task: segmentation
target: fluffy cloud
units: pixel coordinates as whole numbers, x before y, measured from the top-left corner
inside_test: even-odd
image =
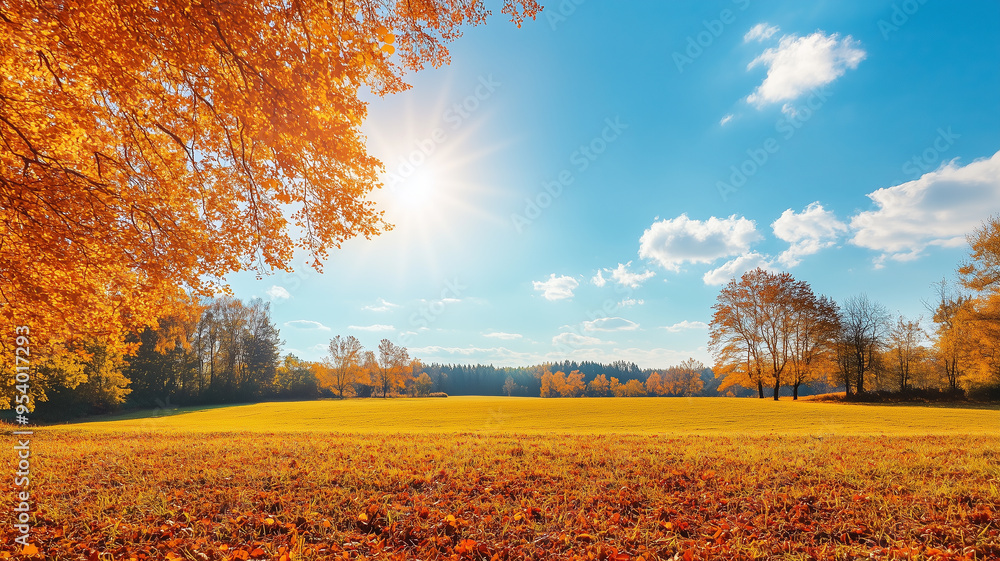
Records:
[[[616,269],[611,271],[612,277],[619,285],[631,288],[636,288],[649,279],[655,276],[655,272],[647,270],[641,273],[633,273],[627,269],[631,264],[631,260],[628,263],[624,264],[619,263]]]
[[[618,309],[635,306],[644,304],[644,300],[642,299],[625,298],[616,304]]]
[[[734,118],[734,114],[726,114],[720,121],[720,126],[724,126],[730,122]]]
[[[907,260],[917,258],[927,246],[959,247],[966,243],[965,236],[976,228],[1000,207],[1000,151],[991,157],[975,161],[965,166],[959,166],[953,161],[914,180],[896,186],[880,189],[868,195],[878,209],[859,213],[851,219],[851,227],[854,231],[853,244],[883,253],[879,261],[886,259]]]
[[[553,273],[547,281],[533,281],[534,290],[542,292],[545,299],[552,301],[571,298],[574,296],[573,291],[579,286],[579,282],[571,277],[567,276],[562,276],[558,277]]]
[[[311,330],[330,331],[330,328],[319,322],[308,320],[293,320],[284,323],[285,326],[291,328],[307,330]]]
[[[837,34],[826,35],[818,31],[803,38],[793,34],[783,36],[777,47],[767,49],[748,65],[748,70],[760,65],[768,66],[767,76],[759,87],[746,98],[748,102],[760,106],[771,103],[793,100],[808,91],[828,84],[844,74],[849,69],[854,69],[866,56],[866,52],[860,48],[860,43],[849,36],[842,38]]]
[[[724,219],[712,217],[705,221],[693,220],[683,214],[676,218],[655,222],[641,235],[639,253],[640,257],[654,260],[667,270],[678,271],[684,262],[699,263],[710,263],[720,258],[743,254],[749,250],[749,246],[763,237],[756,231],[755,222],[742,217],[738,218],[734,215]]]
[[[586,331],[623,331],[634,330],[638,328],[639,324],[629,320],[619,317],[611,317],[607,318],[600,318],[590,321],[585,321],[583,325]]]
[[[771,26],[766,23],[758,23],[749,30],[744,36],[744,42],[756,41],[760,42],[769,38],[779,31],[778,26]]]
[[[721,266],[704,274],[703,281],[708,285],[723,285],[727,283],[732,279],[741,277],[744,273],[759,267],[766,270],[776,271],[770,258],[757,252],[751,252],[740,256],[727,262]]]
[[[362,310],[380,312],[386,312],[401,307],[398,305],[390,302],[380,297],[378,305],[368,305],[363,307]]]
[[[615,269],[605,268],[598,271],[590,281],[597,287],[602,287],[606,285],[609,279],[603,275],[610,272],[610,279],[613,280],[620,286],[631,288],[637,288],[646,281],[655,276],[655,272],[647,270],[640,273],[630,271],[631,261],[625,264],[619,263]]]
[[[269,296],[271,300],[287,299],[290,298],[290,293],[283,287],[276,285],[272,285],[265,293]]]
[[[377,324],[366,326],[353,326],[355,325],[348,326],[348,329],[356,331],[379,332],[386,332],[395,331],[395,327],[391,325]]]
[[[553,346],[562,347],[577,348],[607,344],[609,344],[597,338],[578,334],[570,332],[564,332],[553,337],[552,342]]]
[[[794,267],[800,263],[802,257],[814,254],[825,248],[835,245],[840,235],[848,230],[847,225],[837,219],[833,212],[825,210],[817,201],[809,205],[800,214],[789,209],[785,210],[780,217],[771,224],[773,230],[776,237],[790,244],[790,247],[779,255],[778,261],[786,267]]]
[[[700,321],[692,321],[684,320],[673,325],[662,327],[670,332],[675,333],[691,330],[700,329],[708,329],[709,326],[705,323]]]
[[[520,334],[500,332],[490,332],[482,334],[484,337],[500,339],[501,340],[512,340],[521,339],[523,336]]]

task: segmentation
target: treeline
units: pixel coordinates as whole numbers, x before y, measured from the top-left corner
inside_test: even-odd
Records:
[[[124,406],[142,407],[184,404],[239,402],[275,397],[315,397],[319,395],[314,376],[306,365],[291,357],[281,360],[280,350],[283,343],[271,318],[269,304],[257,299],[246,302],[227,296],[204,301],[184,315],[174,315],[161,319],[155,328],[147,328],[126,338],[126,347],[118,348],[94,343],[87,346],[82,360],[79,353],[68,353],[59,360],[46,361],[39,366],[37,379],[42,385],[44,400],[38,399],[36,412],[43,417],[61,417],[113,411]]]
[[[607,364],[588,361],[565,361],[524,367],[496,367],[492,365],[455,365],[431,364],[425,368],[433,381],[437,390],[453,395],[483,395],[540,396],[543,373],[555,371],[567,372],[580,371],[588,381],[602,374],[608,377],[616,377],[624,381],[635,379],[645,379],[646,373],[633,363],[625,361],[617,361]]]
[[[736,387],[753,389],[761,399],[767,393],[776,399],[783,388],[790,388],[796,398],[802,385],[824,380],[844,390],[848,399],[861,400],[892,397],[973,397],[991,399],[1000,398],[1000,220],[994,218],[970,236],[973,258],[959,269],[959,286],[951,286],[943,279],[937,286],[937,301],[927,304],[934,326],[925,326],[922,318],[893,317],[885,306],[861,294],[846,299],[842,305],[825,296],[814,294],[809,284],[786,273],[775,273],[758,268],[730,281],[718,294],[710,327],[710,348],[715,358],[715,374],[722,379],[721,389]]]
[[[670,367],[662,372],[653,371],[640,378],[635,378],[622,380],[614,376],[609,378],[603,373],[598,375],[587,381],[583,372],[572,369],[568,375],[561,370],[553,373],[547,369],[542,373],[540,397],[631,397],[654,396],[689,397],[700,395],[705,387],[705,373],[711,375],[711,371],[698,361],[692,358],[677,366]]]

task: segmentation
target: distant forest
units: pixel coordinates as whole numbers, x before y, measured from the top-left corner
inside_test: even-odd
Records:
[[[424,368],[434,382],[436,390],[452,395],[509,395],[538,397],[541,392],[542,376],[544,371],[570,373],[578,370],[583,376],[584,383],[589,384],[603,374],[607,379],[616,378],[624,385],[634,380],[644,385],[652,374],[663,372],[669,369],[641,369],[634,363],[623,361],[609,363],[565,361],[529,367],[498,367],[491,365],[455,365],[431,364]],[[703,387],[693,396],[718,396],[723,395],[747,397],[756,395],[756,390],[734,386],[719,393],[720,380],[716,378],[711,368],[704,368],[699,372]],[[800,395],[813,395],[839,390],[821,381],[807,387]],[[509,392],[505,387],[509,378],[515,386]],[[783,395],[792,395],[788,389]]]

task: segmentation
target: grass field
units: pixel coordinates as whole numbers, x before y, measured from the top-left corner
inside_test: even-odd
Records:
[[[200,409],[194,408],[142,412],[107,421],[63,425],[57,430],[175,430],[189,432],[250,431],[261,432],[428,433],[480,432],[522,434],[632,434],[723,435],[755,433],[865,435],[996,434],[1000,429],[1000,404],[975,408],[952,405],[919,406],[897,405],[848,405],[833,403],[716,398],[626,398],[561,399],[487,397],[453,397],[449,398],[284,402]]]
[[[447,398],[279,403],[130,415],[116,420],[41,428],[32,439],[33,494],[37,505],[32,535],[40,553],[22,556],[9,523],[0,530],[0,558],[113,560],[346,559],[602,559],[606,560],[785,559],[1000,559],[1000,411],[996,408],[873,406],[724,399],[564,399]],[[8,479],[3,500],[15,492]]]

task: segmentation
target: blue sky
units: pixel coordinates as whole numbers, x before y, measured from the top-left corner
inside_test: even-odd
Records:
[[[295,273],[231,276],[237,297],[269,299],[287,351],[309,360],[320,359],[332,335],[355,335],[370,349],[387,336],[426,362],[526,365],[555,360],[627,360],[655,369],[693,357],[710,364],[706,328],[720,283],[757,265],[787,271],[838,302],[863,291],[898,315],[929,318],[922,301],[934,298],[931,283],[950,276],[967,253],[963,236],[1000,208],[1000,4],[994,1],[818,2],[608,2],[570,0],[549,4],[539,18],[518,29],[499,16],[451,44],[452,64],[409,76],[412,91],[371,100],[365,129],[371,152],[386,163],[386,188],[375,195],[396,229],[378,238],[353,240],[333,252],[320,275],[297,260]]]

